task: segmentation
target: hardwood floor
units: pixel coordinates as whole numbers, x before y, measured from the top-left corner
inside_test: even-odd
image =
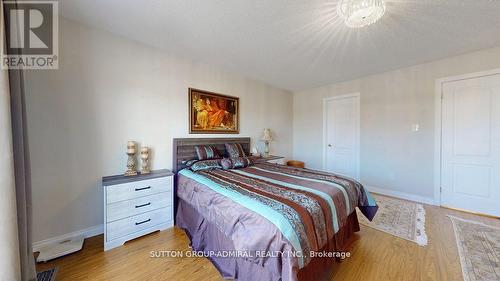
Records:
[[[426,206],[426,230],[430,243],[424,248],[413,243],[362,225],[360,232],[356,234],[350,247],[351,257],[334,267],[331,280],[462,280],[461,268],[451,221],[445,215],[450,214],[464,218],[480,221],[492,225],[500,226],[500,220],[470,214],[438,207]],[[106,252],[103,251],[103,235],[86,239],[83,251],[45,263],[36,265],[38,270],[59,267],[57,280],[121,280],[221,280],[220,275],[212,264],[205,258],[150,258],[151,251],[172,250],[188,250],[188,239],[182,230],[175,228],[161,232],[154,233],[127,243],[123,246]]]

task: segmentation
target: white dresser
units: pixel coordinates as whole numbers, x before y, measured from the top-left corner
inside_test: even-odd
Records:
[[[122,245],[127,241],[158,230],[164,230],[174,225],[174,206],[173,173],[168,170],[153,171],[149,174],[126,177],[122,175],[115,176],[103,177],[102,182],[104,193],[104,250],[106,251]]]

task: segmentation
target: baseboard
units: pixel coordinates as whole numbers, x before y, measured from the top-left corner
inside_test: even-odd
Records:
[[[381,188],[370,186],[364,186],[371,192],[389,196],[393,197],[421,203],[431,205],[437,206],[438,205],[433,198],[426,197],[412,194],[404,192]]]
[[[86,238],[96,236],[104,233],[104,230],[103,225],[98,225],[96,226],[95,226],[80,230],[65,234],[54,237],[33,243],[33,252],[37,252],[40,248],[49,244],[57,243],[65,240],[72,237],[79,236],[84,236],[84,238]]]

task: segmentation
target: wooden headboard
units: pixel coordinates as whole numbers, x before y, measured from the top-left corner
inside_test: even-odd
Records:
[[[173,164],[172,166],[174,174],[184,168],[183,161],[187,160],[196,159],[197,157],[194,147],[198,145],[210,145],[218,149],[218,150],[221,155],[226,155],[225,150],[224,143],[239,143],[242,145],[243,149],[247,155],[250,155],[250,137],[244,137],[242,138],[173,138]]]

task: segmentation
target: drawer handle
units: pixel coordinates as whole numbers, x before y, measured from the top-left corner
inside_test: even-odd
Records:
[[[140,222],[136,222],[135,225],[138,225],[146,223],[152,220],[150,219],[148,219]]]
[[[135,208],[141,208],[152,204],[150,203],[152,202],[148,202],[148,203],[140,205],[136,205]]]
[[[151,188],[151,186],[146,186],[148,187],[139,188],[135,188],[135,192],[136,191],[146,190]]]

